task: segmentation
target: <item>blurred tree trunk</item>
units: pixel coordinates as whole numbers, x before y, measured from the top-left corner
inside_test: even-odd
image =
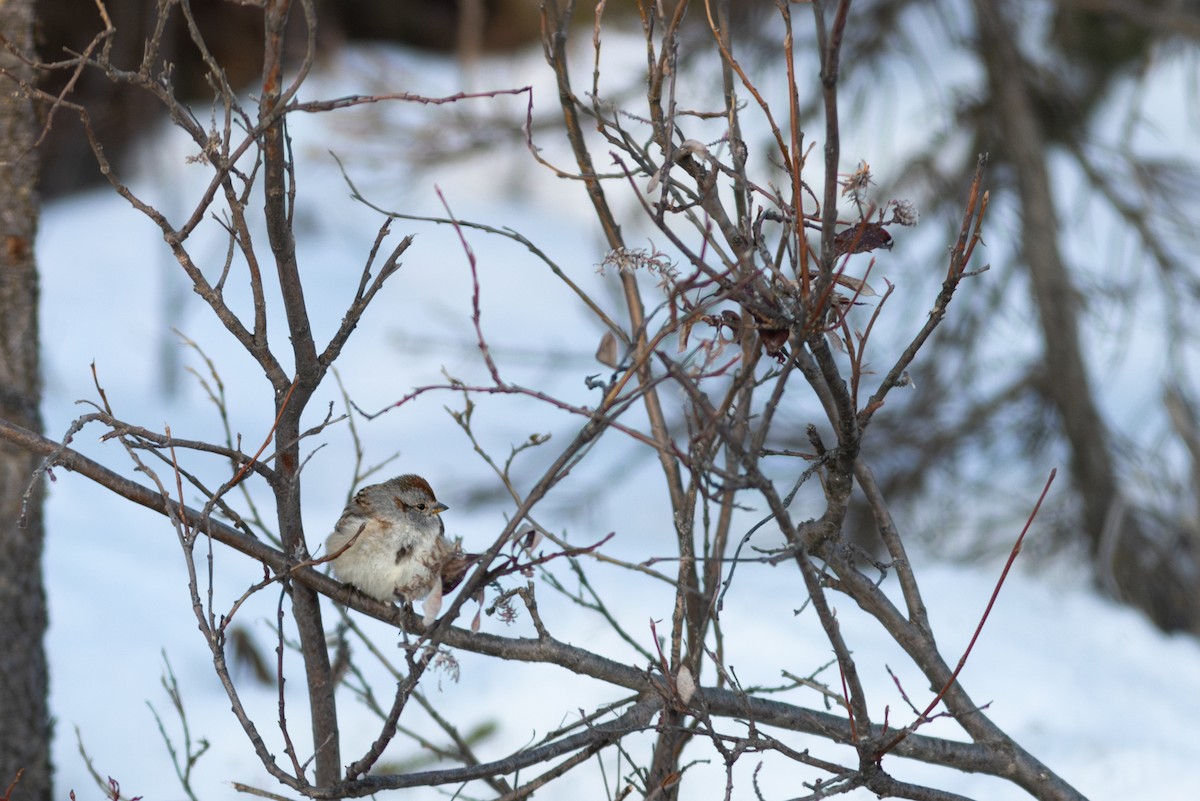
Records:
[[[37,485],[23,511],[24,494],[40,458],[13,445],[0,445],[0,630],[5,636],[0,656],[0,788],[6,787],[19,771],[25,771],[13,797],[33,801],[50,801],[51,789],[49,751],[50,725],[47,710],[47,669],[43,640],[47,617],[41,567],[42,541],[41,484]],[[32,101],[8,79],[0,93],[0,416],[29,429],[41,431],[39,408],[38,287],[33,247],[37,220],[36,176],[38,164],[32,149],[37,128]],[[32,0],[6,0],[0,4],[0,35],[17,51],[32,57]],[[32,81],[32,71],[6,48],[0,50],[0,69],[25,81]]]
[[[988,132],[1000,141],[1015,172],[1017,194],[1021,211],[1021,255],[1028,269],[1033,297],[1042,329],[1043,365],[1038,388],[1058,412],[1071,455],[1071,472],[1082,507],[1081,521],[1093,553],[1097,553],[1111,505],[1117,497],[1116,474],[1109,446],[1110,435],[1095,402],[1080,341],[1078,314],[1082,304],[1059,246],[1060,228],[1050,179],[1047,139],[1027,82],[1031,69],[1017,49],[1015,29],[1005,14],[1006,4],[991,0],[976,0],[980,48],[993,98],[995,131]]]

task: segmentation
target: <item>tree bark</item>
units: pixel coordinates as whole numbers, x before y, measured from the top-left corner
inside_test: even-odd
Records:
[[[40,459],[30,451],[0,443],[0,628],[5,640],[0,657],[0,786],[5,787],[23,770],[15,796],[25,801],[49,801],[51,795],[49,744],[51,729],[47,708],[48,673],[43,641],[48,616],[41,567],[43,539],[41,482],[35,485],[27,499],[24,495]],[[36,431],[41,431],[38,320],[38,289],[34,245],[38,213],[36,193],[37,160],[32,150],[37,124],[31,100],[8,78],[0,94],[0,417]],[[11,48],[32,57],[33,0],[7,0],[0,4],[0,32]],[[0,70],[27,83],[33,79],[32,71],[6,47],[0,50]]]

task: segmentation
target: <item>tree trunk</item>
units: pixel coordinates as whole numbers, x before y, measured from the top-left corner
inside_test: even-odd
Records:
[[[1039,313],[1044,346],[1042,390],[1059,413],[1071,455],[1071,475],[1082,506],[1081,522],[1093,554],[1098,553],[1101,537],[1118,491],[1115,469],[1109,447],[1109,432],[1096,406],[1080,341],[1078,315],[1081,302],[1058,244],[1060,229],[1054,204],[1048,165],[1047,144],[1026,81],[1031,69],[1017,49],[1015,30],[1004,12],[1008,5],[991,0],[976,0],[980,48],[988,73],[994,112],[994,134],[1014,169],[1021,212],[1021,255],[1028,268],[1034,301]]]
[[[12,795],[25,801],[49,801],[51,794],[49,750],[50,724],[47,709],[47,669],[43,640],[47,617],[41,567],[42,541],[42,488],[39,481],[26,500],[24,496],[40,457],[11,445],[0,445],[0,630],[5,636],[0,656],[0,790],[23,771],[20,783]],[[0,417],[32,430],[41,431],[38,331],[38,287],[33,248],[37,219],[36,179],[37,161],[31,149],[35,138],[36,120],[31,100],[16,88],[10,78],[5,81],[0,96]],[[10,46],[31,57],[32,0],[6,0],[0,3],[0,31]],[[33,73],[5,47],[0,50],[0,69],[31,82]]]

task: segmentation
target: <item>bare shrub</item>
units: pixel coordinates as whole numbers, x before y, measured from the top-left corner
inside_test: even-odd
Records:
[[[969,277],[987,209],[983,158],[962,198],[961,227],[940,270],[945,279],[911,340],[879,342],[874,335],[896,287],[871,276],[899,229],[916,221],[904,200],[874,199],[869,164],[843,169],[837,78],[849,4],[810,3],[813,16],[792,20],[793,4],[779,3],[777,80],[768,90],[742,69],[728,34],[727,3],[702,4],[723,91],[694,91],[678,68],[680,24],[688,4],[639,4],[645,59],[644,96],[611,101],[602,87],[603,4],[595,8],[591,79],[578,83],[568,68],[568,43],[589,36],[572,25],[570,4],[544,4],[544,43],[574,164],[551,164],[528,131],[530,156],[586,193],[607,245],[593,260],[620,289],[620,308],[583,290],[566,269],[517,233],[446,213],[436,221],[462,234],[462,254],[477,268],[464,232],[480,229],[516,240],[549,268],[544,280],[567,288],[602,331],[587,403],[512,381],[492,354],[474,282],[473,335],[488,379],[473,385],[453,379],[416,387],[376,414],[402,415],[416,397],[445,398],[472,444],[511,496],[503,525],[428,627],[407,605],[382,604],[316,570],[331,554],[315,555],[328,530],[306,532],[301,515],[302,445],[320,438],[355,435],[333,411],[301,422],[375,296],[396,274],[412,238],[389,239],[402,214],[362,197],[385,216],[339,325],[325,342],[315,338],[294,230],[295,164],[286,129],[289,118],[379,103],[447,104],[507,94],[529,99],[529,89],[424,98],[404,92],[301,101],[299,91],[314,60],[314,3],[264,2],[265,62],[255,105],[237,96],[199,29],[191,25],[192,44],[204,54],[215,95],[211,119],[203,120],[174,97],[159,38],[149,39],[141,65],[122,70],[108,60],[106,29],[83,53],[42,69],[97,70],[158,97],[211,171],[210,185],[185,217],[170,220],[111,171],[85,112],[66,97],[46,97],[50,115],[77,112],[112,188],[155,224],[196,293],[269,381],[273,413],[261,442],[189,440],[118,418],[99,387],[95,411],[74,421],[60,445],[5,423],[4,437],[48,456],[44,467],[74,470],[169,519],[183,551],[195,620],[246,740],[274,780],[309,798],[358,797],[389,789],[470,785],[473,793],[520,799],[595,759],[610,797],[678,798],[697,762],[709,759],[726,773],[725,798],[747,796],[761,758],[811,799],[864,788],[880,796],[945,800],[954,794],[897,780],[887,770],[895,760],[914,760],[1002,777],[1044,800],[1082,797],[993,724],[957,679],[966,657],[939,651],[904,543],[861,450],[863,439]],[[450,679],[461,669],[456,653],[551,666],[623,694],[592,709],[563,708],[564,726],[536,742],[505,743],[502,758],[479,758],[459,723],[442,719],[420,690],[436,671]],[[605,536],[574,544],[538,515],[600,441],[614,438],[633,444],[656,463],[672,548],[654,544],[641,560],[610,556]],[[771,657],[761,643],[731,654],[720,622],[728,595],[764,569],[793,569],[806,618],[816,619],[834,663],[814,654],[803,676],[787,663],[781,687],[744,687],[734,663]],[[836,611],[837,599],[847,600],[878,622],[932,689],[899,720],[868,697]],[[272,596],[277,618],[278,715],[256,718],[244,700],[249,678],[236,679],[227,653],[244,603]],[[568,437],[515,444],[508,460],[493,456],[476,436],[474,409],[504,399],[568,414],[576,422]],[[390,770],[383,753],[418,706],[433,717],[452,745],[436,753],[450,767]],[[570,642],[570,632],[552,631],[539,610],[548,589],[594,613],[623,645],[612,653]],[[673,615],[650,625],[618,617],[603,599],[615,586],[596,572],[615,567],[622,594],[666,586],[673,595]],[[368,748],[347,754],[335,704],[342,682],[373,703],[381,722]],[[120,444],[148,484],[133,482],[69,448],[71,437],[95,422]],[[265,574],[233,599],[213,598],[212,552],[226,547],[262,564]],[[887,550],[881,559],[854,547],[843,530],[854,492],[862,493]],[[396,692],[385,700],[359,679],[348,637],[393,671]],[[228,231],[225,260],[215,266],[199,262],[189,239],[212,216]],[[398,658],[355,635],[363,615],[389,623],[402,633]],[[529,618],[533,636],[494,634],[466,616],[477,599],[499,619]],[[805,448],[780,448],[777,421],[794,412],[811,416]],[[288,13],[305,18],[307,54],[290,70],[285,64]],[[824,113],[823,129],[810,138],[796,98],[814,86]],[[792,50],[792,25],[813,25],[820,59],[807,64]],[[512,457],[535,446],[543,459],[537,476],[514,479]],[[302,686],[312,731],[302,739],[286,713]],[[918,731],[933,718],[953,719],[969,743]],[[627,240],[622,228],[648,222],[655,232],[649,247]],[[813,755],[804,744],[815,738],[839,744],[837,760]],[[270,493],[265,511],[233,492],[251,484]],[[280,289],[285,337],[267,295],[268,273]],[[347,609],[333,638],[323,595]],[[768,132],[762,152],[750,148],[742,132],[751,126]],[[284,657],[289,643],[298,648],[303,676],[297,680]],[[253,300],[243,315],[227,300],[234,287]],[[225,467],[217,484],[200,478],[215,458]],[[160,14],[191,14],[183,2],[161,4]],[[817,514],[798,513],[800,493],[819,505]],[[278,726],[281,755],[262,733]],[[619,195],[634,214],[617,213]]]

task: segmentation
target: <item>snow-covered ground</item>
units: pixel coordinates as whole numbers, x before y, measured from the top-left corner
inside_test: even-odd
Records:
[[[78,749],[81,743],[100,774],[120,781],[123,796],[183,797],[151,706],[177,748],[182,746],[179,721],[160,682],[168,659],[182,690],[191,736],[211,745],[196,767],[195,785],[203,799],[233,797],[232,781],[273,789],[235,721],[213,674],[189,604],[180,549],[166,520],[114,498],[78,476],[59,470],[49,492],[46,564],[51,620],[49,638],[58,797],[99,798]],[[962,677],[967,688],[1002,728],[1094,801],[1200,798],[1196,721],[1200,719],[1200,642],[1161,634],[1135,613],[1096,596],[1080,569],[1063,556],[1054,565],[1017,565]],[[46,207],[40,236],[47,433],[57,439],[95,396],[90,363],[119,418],[201,440],[222,437],[217,412],[194,376],[181,374],[175,394],[164,393],[164,351],[211,381],[203,361],[169,332],[177,328],[217,363],[229,400],[230,424],[252,451],[270,427],[269,389],[258,370],[188,291],[155,229],[111,193],[99,190]],[[520,230],[598,297],[612,298],[612,278],[596,274],[605,252],[578,185],[545,176],[517,141],[502,153],[426,170],[379,159],[396,120],[371,109],[344,116],[359,126],[298,117],[291,129],[301,156],[298,218],[302,270],[319,343],[339,322],[381,218],[353,201],[328,150],[336,151],[360,189],[380,205],[419,215],[444,215],[435,184],[457,217]],[[369,311],[338,366],[346,390],[364,409],[379,409],[420,385],[456,378],[483,381],[470,320],[471,274],[453,231],[399,221],[392,236],[418,233],[401,270]],[[504,239],[472,231],[467,236],[478,258],[483,324],[504,375],[587,404],[585,376],[603,370],[591,357],[601,332],[529,252]],[[479,747],[481,758],[498,758],[621,692],[596,687],[561,670],[461,656],[459,679],[443,674],[425,685],[431,702],[460,725],[493,720],[499,733]],[[383,474],[415,471],[426,475],[446,504],[449,529],[474,546],[490,542],[505,522],[503,506],[470,502],[471,493],[497,482],[444,408],[462,409],[462,396],[442,392],[358,426],[369,463],[399,455]],[[612,553],[639,558],[669,552],[668,520],[654,518],[655,473],[645,461],[626,467],[634,447],[611,435],[539,520],[585,544],[615,530]],[[753,655],[733,662],[743,684],[778,684],[781,668],[804,676],[830,658],[809,617],[791,615],[803,600],[795,572],[762,566],[733,586],[723,618],[727,653]],[[1000,571],[1000,564],[950,564],[918,552],[918,572],[940,643],[952,664],[969,638]],[[304,490],[306,524],[313,544],[330,529],[349,493],[354,446],[344,423],[309,441]],[[906,709],[883,663],[891,665],[912,697],[921,698],[926,686],[878,628],[844,603],[837,609],[876,711]],[[473,421],[482,445],[499,458],[534,433],[569,434],[579,421],[531,400],[483,399]],[[175,217],[184,211],[205,168],[185,162],[187,147],[170,137],[152,139],[138,188]],[[597,567],[597,580],[614,614],[644,647],[653,647],[648,620],[671,618],[670,595],[615,570]],[[541,587],[542,612],[552,634],[640,662],[599,620]],[[1022,791],[999,781],[893,762],[896,774],[981,799],[1024,799]],[[446,64],[397,55],[394,88],[434,95],[455,91],[456,73]],[[213,590],[221,609],[262,575],[255,565],[217,549]],[[315,76],[307,95],[339,94],[379,62],[350,53]],[[348,694],[340,699],[345,756],[368,743],[378,721]],[[274,660],[274,594],[238,613],[263,654]],[[242,676],[249,702],[277,755],[276,692]],[[92,425],[74,440],[79,449],[132,476],[129,460],[117,444],[96,442],[101,430]],[[688,797],[720,798],[724,782],[719,764],[688,773]],[[767,767],[758,778],[766,798],[800,795],[796,774]],[[604,797],[592,772],[541,792],[547,798]],[[501,86],[522,85],[535,54],[478,75]],[[195,244],[211,275],[225,255],[215,224]],[[304,743],[302,680],[291,674],[288,718]],[[345,409],[332,381],[312,405],[314,424],[329,404]],[[543,75],[534,86],[535,110],[551,110],[555,99]],[[825,744],[794,737],[792,745],[837,759],[847,755]],[[394,632],[366,622],[385,652],[396,657]],[[518,475],[530,476],[543,458],[537,451],[518,460]],[[737,798],[748,798],[754,759],[745,759]],[[411,120],[447,112],[422,106],[394,112]],[[386,700],[394,683],[376,668],[368,674]],[[230,291],[236,310],[247,309],[235,268]],[[386,757],[398,761],[414,750],[401,737]],[[225,466],[212,459],[196,469],[217,476]],[[286,350],[280,318],[275,320],[275,346]],[[502,633],[512,631],[486,617],[484,627]],[[404,723],[430,731],[422,714]],[[953,726],[939,721],[930,733],[953,733]]]

